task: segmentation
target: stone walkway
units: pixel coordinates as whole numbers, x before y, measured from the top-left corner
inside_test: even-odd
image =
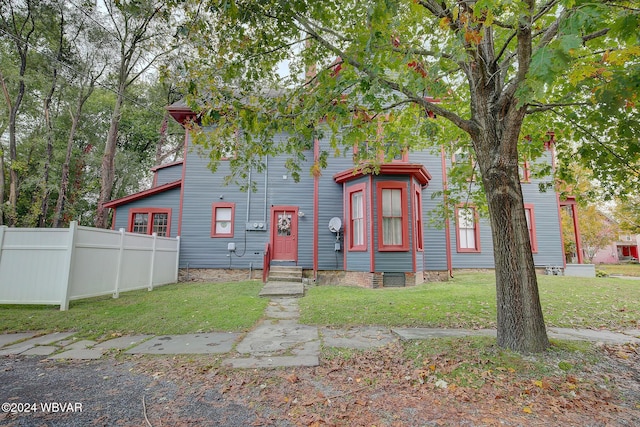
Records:
[[[159,336],[143,335],[117,337],[101,342],[73,339],[73,332],[55,333],[39,336],[34,333],[6,334],[0,336],[0,356],[17,355],[29,355],[46,356],[50,359],[98,359],[113,351],[123,351],[127,354],[227,354],[222,364],[235,368],[258,368],[304,366],[318,366],[321,346],[361,349],[380,347],[399,339],[406,340],[470,336],[495,336],[497,331],[486,329],[477,330],[457,329],[362,327],[346,329],[337,329],[299,324],[299,306],[297,297],[271,298],[263,321],[247,334],[229,333],[209,333]],[[611,344],[640,343],[640,329],[618,332],[584,329],[548,328],[549,338],[572,340],[584,340]]]

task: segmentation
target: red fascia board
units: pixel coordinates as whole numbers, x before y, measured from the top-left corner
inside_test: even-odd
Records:
[[[168,106],[166,108],[170,115],[179,123],[183,125],[188,121],[196,117],[198,115],[190,108],[185,106],[185,107],[179,106],[181,107],[174,107]]]
[[[414,177],[422,186],[426,186],[432,177],[424,165],[418,164],[410,164],[393,163],[381,165],[379,175],[409,175]],[[361,169],[353,168],[339,172],[332,177],[338,183],[344,183],[363,176],[366,175]]]
[[[154,167],[150,169],[152,172],[156,172],[158,170],[171,167],[174,166],[181,165],[183,162],[183,160],[179,160],[171,163],[160,165]]]
[[[104,204],[104,208],[114,208],[126,203],[141,199],[156,194],[181,186],[183,180],[178,180],[173,182],[172,182],[156,187],[118,199],[110,201]]]
[[[560,200],[559,203],[559,204],[561,207],[566,206],[576,205],[577,204],[576,197],[574,196],[567,196],[565,201]]]

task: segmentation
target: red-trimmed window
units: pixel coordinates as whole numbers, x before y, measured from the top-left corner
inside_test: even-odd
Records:
[[[354,251],[366,251],[367,247],[366,231],[366,200],[365,193],[366,185],[364,183],[351,186],[347,189],[349,221],[348,228],[348,249]]]
[[[526,217],[527,225],[529,232],[530,239],[531,245],[531,249],[533,253],[537,253],[538,251],[536,233],[535,219],[534,210],[534,204],[524,204],[525,213]]]
[[[423,233],[422,210],[422,195],[421,186],[414,184],[413,188],[414,198],[413,202],[414,206],[414,238],[416,242],[416,248],[419,252],[424,250],[423,243]]]
[[[468,205],[463,205],[456,208],[456,221],[457,251],[460,252],[480,252],[480,238],[478,216],[476,208]]]
[[[235,203],[219,202],[221,203],[213,203],[212,208],[212,218],[211,237],[233,237],[234,231]]]
[[[408,219],[407,183],[391,181],[386,181],[377,183],[378,232],[378,250],[383,251],[409,251]]]
[[[528,161],[525,160],[519,163],[519,171],[520,181],[524,183],[528,183],[531,181],[531,177],[530,166]]]
[[[354,145],[353,150],[353,156],[355,162],[361,157],[373,158],[374,154],[369,146],[369,145],[366,141],[361,143]],[[408,148],[404,147],[401,152],[395,153],[393,158],[391,159],[391,163],[406,163],[409,161],[409,157]],[[384,151],[379,153],[378,157],[381,162],[386,163],[385,158],[392,149],[391,146],[394,143],[386,143]]]
[[[128,231],[135,233],[152,235],[155,232],[157,236],[170,237],[171,209],[151,208],[136,208],[129,211],[129,218]]]
[[[461,167],[470,167],[470,176],[467,177],[467,181],[477,181],[476,170],[476,161],[474,157],[471,153],[470,149],[462,148],[458,148],[453,155],[451,160],[453,165]]]

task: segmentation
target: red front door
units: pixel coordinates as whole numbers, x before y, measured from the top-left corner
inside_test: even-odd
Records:
[[[271,210],[271,241],[273,252],[272,259],[278,261],[292,261],[297,262],[297,258],[298,248],[297,244],[298,230],[298,208],[294,206],[273,206]]]

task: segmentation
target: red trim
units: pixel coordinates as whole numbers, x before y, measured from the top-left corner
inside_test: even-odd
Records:
[[[313,253],[313,262],[314,278],[317,278],[317,273],[319,266],[319,260],[318,262],[319,252],[318,242],[319,240],[319,184],[320,174],[314,174],[314,186],[313,207],[314,211],[313,222],[313,234],[314,238]],[[320,150],[319,141],[316,137],[314,140],[314,161],[319,161],[319,154]]]
[[[407,200],[408,186],[406,182],[390,181],[380,181],[376,183],[377,199],[378,248],[378,251],[409,251],[408,214],[408,204]],[[386,245],[383,241],[383,218],[382,193],[384,189],[399,189],[401,192],[401,210],[402,232],[402,243],[398,245]]]
[[[116,219],[117,209],[118,208],[114,208],[113,211],[112,220],[111,229],[114,230],[115,230]]]
[[[558,193],[556,193],[557,212],[558,216],[559,232],[561,243],[561,253],[564,255],[562,256],[563,262],[563,268],[566,268],[566,261],[565,250],[564,252],[565,245],[563,233],[562,228],[562,220],[561,207],[560,198]]]
[[[212,204],[211,232],[210,237],[214,238],[227,237],[234,237],[235,211],[235,203],[223,202],[217,202]],[[219,208],[231,208],[231,216],[230,233],[217,233],[216,230],[216,210]]]
[[[129,214],[127,230],[129,232],[133,232],[133,228],[134,224],[133,219],[135,214],[148,214],[147,232],[144,234],[153,235],[153,215],[158,214],[167,214],[167,226],[166,237],[170,237],[172,213],[172,210],[169,208],[148,208],[135,208],[129,209]]]
[[[174,162],[160,165],[153,167],[150,169],[152,172],[156,172],[158,170],[175,166],[180,165],[183,163],[183,160],[179,160]]]
[[[414,230],[415,240],[415,247],[416,251],[424,251],[424,225],[423,221],[422,190],[421,186],[414,182],[413,187],[413,195],[416,196],[413,201],[415,204],[414,210],[415,214],[414,222],[415,232]]]
[[[367,219],[369,224],[369,236],[372,236],[369,240],[370,266],[370,272],[375,272],[375,262],[374,239],[373,237],[375,232],[374,220],[373,199],[373,176],[369,174],[368,186],[369,190],[368,205],[367,207],[368,211],[368,215]]]
[[[578,219],[577,204],[575,196],[568,196],[565,201],[559,202],[560,207],[570,206],[572,216],[576,246],[576,251],[579,265],[584,263],[583,254],[582,245],[580,235],[580,231]]]
[[[189,126],[185,124],[185,136],[183,154],[183,159],[182,174],[181,179],[183,183],[185,182],[187,163],[188,144],[189,136]],[[178,230],[178,235],[181,235],[181,231],[183,216],[183,208],[184,202],[185,186],[183,185],[181,188],[179,207]]]
[[[121,205],[134,201],[145,198],[152,195],[156,194],[181,186],[183,180],[179,180],[156,187],[137,193],[118,199],[110,201],[104,204],[104,208],[115,208]]]
[[[524,160],[521,165],[522,171],[522,175],[520,178],[520,182],[523,183],[530,183],[531,181],[531,174],[529,162],[526,160]]]
[[[367,251],[367,242],[368,242],[366,229],[367,211],[366,183],[360,183],[351,186],[346,189],[346,195],[345,206],[346,210],[345,215],[346,220],[345,223],[345,237],[347,241],[345,243],[349,251]],[[353,244],[353,233],[354,229],[352,226],[353,219],[352,212],[353,212],[352,199],[352,195],[359,192],[362,193],[362,223],[363,243],[359,245]]]
[[[418,164],[394,163],[380,165],[379,175],[408,175],[413,177],[423,186],[427,186],[432,177],[430,173],[427,170],[424,165]],[[347,182],[365,175],[365,174],[361,168],[352,168],[339,172],[334,175],[334,180],[338,183]]]
[[[445,245],[447,264],[447,270],[452,278],[452,254],[451,239],[450,220],[448,214],[445,220]],[[443,186],[443,202],[446,207],[448,198],[447,195],[448,186],[447,179],[446,155],[445,150],[443,145],[441,148],[441,163]]]
[[[538,253],[537,239],[537,235],[535,219],[535,210],[533,204],[524,204],[525,211],[529,211],[530,224],[528,226],[530,238],[531,245],[531,249],[532,253]]]
[[[479,222],[479,218],[477,210],[475,206],[468,204],[461,204],[455,207],[456,223],[456,246],[457,252],[462,253],[477,253],[481,252],[480,237]],[[460,245],[460,231],[458,219],[459,217],[459,209],[473,209],[474,222],[473,225],[475,244],[475,248],[462,248]]]
[[[184,126],[189,121],[198,116],[192,109],[187,106],[170,106],[172,105],[165,107],[169,113],[176,121]]]

